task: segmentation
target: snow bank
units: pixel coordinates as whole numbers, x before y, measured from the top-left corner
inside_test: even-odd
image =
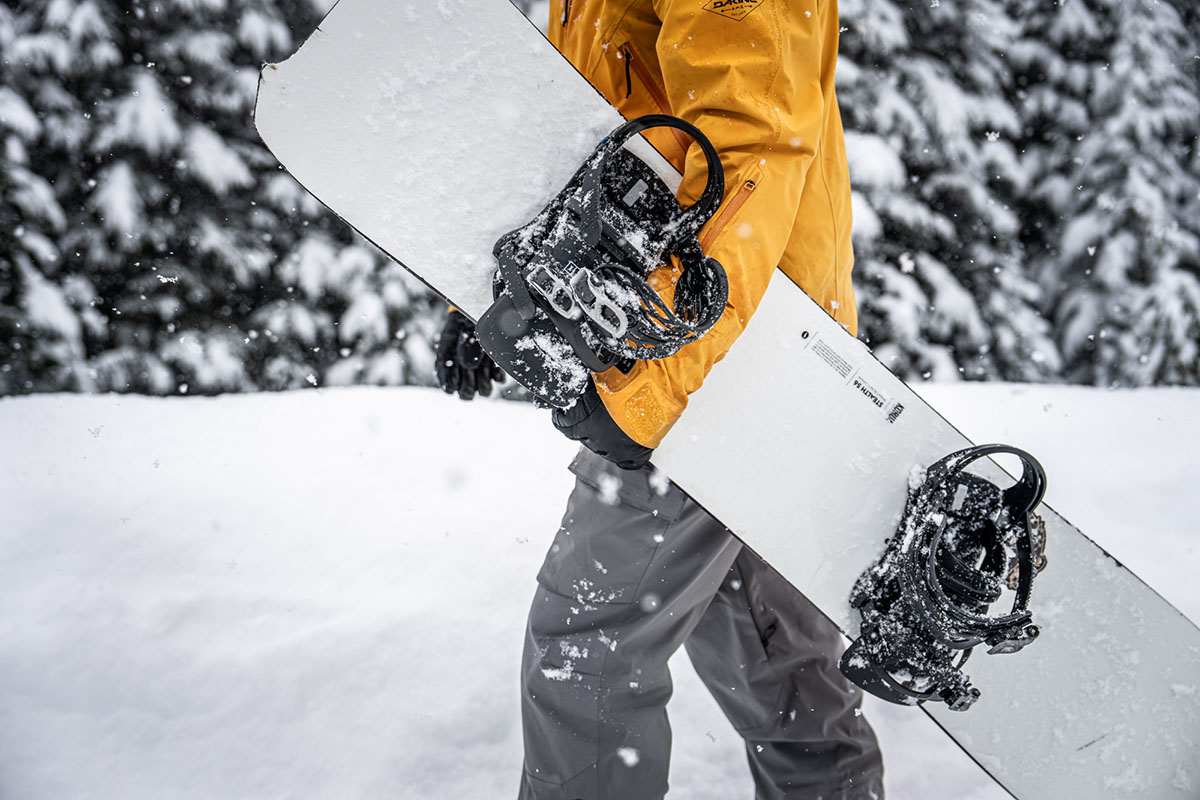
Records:
[[[517,668],[526,603],[572,481],[564,467],[574,451],[532,407],[500,402],[462,403],[427,389],[355,389],[215,398],[45,396],[0,400],[0,796],[17,798],[351,798],[512,797],[520,763]],[[1049,501],[1193,618],[1200,619],[1200,565],[1190,493],[1200,480],[1200,392],[1179,390],[1123,392],[996,385],[929,386],[922,391],[972,438],[1010,441],[1042,457],[1051,478]],[[1005,797],[920,714],[872,703],[868,709],[884,744],[892,799]],[[750,782],[737,739],[686,663],[676,659],[674,796],[706,800],[748,795]]]

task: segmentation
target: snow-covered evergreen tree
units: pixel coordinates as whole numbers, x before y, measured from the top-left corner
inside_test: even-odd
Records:
[[[1022,28],[1008,52],[1016,77],[1014,93],[1022,124],[1019,146],[1023,168],[1032,177],[1021,208],[1025,246],[1035,274],[1042,279],[1057,260],[1062,221],[1072,211],[1076,190],[1070,181],[1078,143],[1096,127],[1089,104],[1096,71],[1105,67],[1111,48],[1112,0],[1076,0],[1047,3],[1036,0],[1009,0],[1009,12]]]
[[[0,395],[42,390],[91,389],[92,383],[85,368],[82,321],[99,322],[89,308],[82,316],[78,307],[89,300],[86,283],[60,274],[61,258],[59,239],[67,227],[67,217],[48,178],[38,172],[38,164],[31,157],[30,148],[48,133],[46,123],[19,89],[40,93],[50,88],[26,82],[19,64],[7,57],[0,60]],[[20,17],[9,7],[0,7],[0,53],[11,53],[24,33]]]
[[[841,4],[845,27],[838,80],[856,201],[857,278],[862,316],[862,333],[885,362],[905,377],[1041,380],[1053,375],[1060,361],[1047,324],[1038,311],[1039,289],[1026,275],[1019,239],[1020,227],[1015,205],[1026,185],[1012,142],[1020,129],[1020,119],[1007,100],[1011,77],[1004,54],[1013,30],[1001,7],[989,0],[915,6],[879,0],[854,0]]]
[[[1123,385],[1200,381],[1200,6],[1185,0],[939,0],[913,5],[897,0],[841,0],[844,30],[838,80],[854,189],[861,333],[904,377],[1048,379]],[[332,0],[23,0],[0,8],[0,394],[50,390],[216,391],[354,383],[428,382],[432,371],[429,342],[441,316],[426,290],[345,228],[280,170],[253,130],[251,115],[259,66],[294,50]],[[546,0],[513,0],[541,26]]]
[[[62,214],[54,237],[47,237],[59,253],[50,283],[26,283],[67,295],[77,310],[87,373],[99,389],[163,392],[281,388],[333,381],[394,383],[423,378],[430,361],[420,318],[428,303],[425,293],[308,197],[280,168],[258,140],[251,117],[261,62],[284,57],[315,25],[322,2],[299,0],[51,0],[25,4],[9,15],[9,91],[42,125],[17,139]],[[15,308],[30,314],[29,302],[17,298]],[[6,165],[7,183],[22,173]],[[60,382],[32,388],[63,388]]]
[[[1026,80],[1027,160],[1037,177],[1033,203],[1025,209],[1026,238],[1039,281],[1046,290],[1069,380],[1105,385],[1144,385],[1158,383],[1196,383],[1200,378],[1200,267],[1200,222],[1196,215],[1200,178],[1194,158],[1200,124],[1197,80],[1189,62],[1196,48],[1174,7],[1151,0],[1074,0],[1051,5],[1027,3],[1028,26],[1020,53]]]

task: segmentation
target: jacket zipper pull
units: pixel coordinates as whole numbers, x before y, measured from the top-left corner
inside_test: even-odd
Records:
[[[630,97],[632,93],[631,66],[631,52],[629,46],[625,45],[620,49],[625,63],[625,74],[627,86],[627,91],[626,98]]]

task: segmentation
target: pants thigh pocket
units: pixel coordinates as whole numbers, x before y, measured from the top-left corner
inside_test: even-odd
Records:
[[[617,632],[631,608],[626,604],[611,604],[590,605],[562,595],[543,586],[537,590],[529,616],[525,666],[527,682],[568,682],[579,680],[582,675],[602,677],[609,656],[616,648],[618,639]]]

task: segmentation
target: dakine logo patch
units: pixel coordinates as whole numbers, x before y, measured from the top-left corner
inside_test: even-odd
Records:
[[[740,21],[762,4],[763,0],[710,0],[704,5],[704,9],[736,21]]]

